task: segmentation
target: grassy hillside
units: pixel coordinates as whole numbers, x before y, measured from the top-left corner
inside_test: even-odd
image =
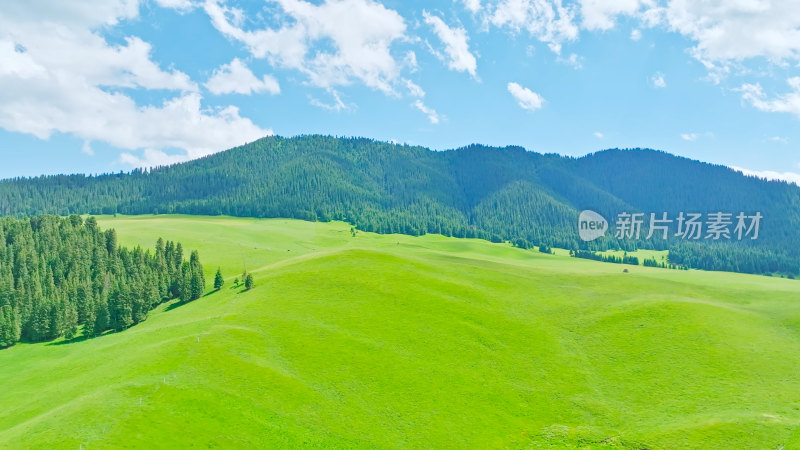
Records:
[[[145,322],[123,332],[72,343],[22,344],[0,352],[0,448],[100,448],[197,446],[202,447],[361,447],[669,448],[800,448],[800,282],[719,272],[677,271],[615,265],[542,254],[476,240],[362,233],[351,237],[349,224],[295,221],[171,216],[101,217],[100,226],[117,228],[121,244],[151,246],[160,235],[201,251],[208,281],[219,264],[229,281],[222,291],[183,306],[164,305]],[[231,281],[245,267],[256,274],[257,289],[246,293],[231,288]]]
[[[289,138],[270,136],[233,149],[172,166],[99,176],[66,175],[0,180],[0,215],[74,214],[180,214],[346,221],[365,231],[414,235],[431,234],[514,242],[522,248],[534,245],[589,250],[624,249],[670,249],[675,264],[701,269],[768,274],[800,275],[800,239],[796,231],[800,226],[800,189],[797,185],[747,177],[727,167],[699,162],[652,150],[608,150],[577,158],[538,154],[519,147],[498,148],[474,145],[454,150],[439,151],[360,138],[338,138],[314,135]],[[683,212],[701,213],[705,223],[711,213],[754,215],[757,211],[763,218],[756,240],[736,237],[737,220],[730,224],[732,234],[717,241],[680,239],[677,218]],[[606,218],[611,228],[606,236],[588,243],[579,239],[576,227],[580,210],[594,210]],[[618,213],[644,213],[643,234],[633,239],[615,239]],[[668,214],[671,239],[646,238],[651,214]]]

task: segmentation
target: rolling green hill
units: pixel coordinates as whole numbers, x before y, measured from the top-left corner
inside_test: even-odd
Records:
[[[479,240],[359,232],[354,237],[348,224],[218,217],[99,217],[100,226],[116,228],[120,245],[151,247],[158,236],[179,241],[203,254],[207,281],[220,265],[228,281],[222,290],[185,305],[167,304],[152,312],[147,321],[124,331],[82,341],[18,345],[0,352],[0,448],[158,448],[195,447],[456,448],[800,448],[800,284],[791,280],[717,272],[677,271],[631,266],[628,274],[618,265],[543,254]],[[256,275],[256,289],[246,292],[231,286],[244,267]]]
[[[318,221],[344,220],[366,231],[415,235],[433,233],[459,237],[477,237],[498,242],[507,239],[523,247],[542,244],[563,248],[597,250],[619,248],[672,249],[677,264],[703,269],[758,273],[800,274],[800,187],[747,177],[728,168],[694,161],[654,150],[607,150],[576,159],[527,151],[519,147],[494,148],[479,145],[439,152],[424,148],[385,143],[367,139],[312,136],[285,138],[273,136],[201,159],[154,170],[99,176],[69,175],[0,181],[0,215],[71,214],[174,214],[229,215],[243,217],[288,217]],[[679,212],[745,214],[761,213],[764,218],[758,240],[727,241],[719,245],[682,245],[681,239],[617,241],[610,236],[588,244],[578,239],[576,227],[579,210],[590,209],[605,215],[613,229],[616,215],[623,212],[668,213],[673,220]]]

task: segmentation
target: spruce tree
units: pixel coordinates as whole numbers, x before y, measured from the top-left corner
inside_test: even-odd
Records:
[[[252,274],[247,274],[245,280],[245,288],[246,290],[250,290],[254,288],[255,286],[254,282],[254,278]]]
[[[14,309],[9,305],[4,305],[0,310],[0,348],[12,346],[19,341],[21,333],[21,328],[19,318]]]
[[[108,304],[104,301],[99,301],[96,306],[95,315],[95,322],[91,333],[93,336],[97,336],[101,334],[109,328],[110,322],[110,316],[108,308]]]
[[[203,296],[205,288],[205,280],[202,266],[199,259],[199,253],[196,251],[192,251],[190,258],[190,268],[191,276],[190,281],[191,295],[190,297],[192,301]]]
[[[214,284],[214,288],[215,290],[219,290],[223,287],[224,283],[224,279],[222,274],[221,272],[221,268],[218,268],[218,269],[215,275]]]
[[[115,231],[99,231],[95,218],[84,220],[74,215],[67,218],[43,216],[26,219],[0,218],[0,347],[13,345],[21,340],[43,341],[61,337],[74,338],[82,325],[86,336],[99,335],[110,328],[121,330],[145,320],[149,311],[165,299],[176,297],[170,295],[173,288],[181,294],[196,296],[203,295],[204,279],[199,254],[193,253],[191,261],[182,261],[183,248],[179,244],[158,240],[155,253],[138,247],[132,250],[118,245]],[[189,279],[184,281],[183,266],[191,272]]]
[[[74,338],[77,334],[78,328],[78,314],[76,305],[68,302],[63,302],[62,306],[64,309],[63,315],[62,332],[65,339],[70,340]]]
[[[181,267],[182,279],[180,294],[180,298],[183,302],[187,302],[192,300],[192,275],[191,266],[189,262],[183,262]]]

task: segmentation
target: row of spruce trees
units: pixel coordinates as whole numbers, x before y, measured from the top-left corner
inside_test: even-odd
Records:
[[[154,252],[137,247],[130,249],[118,246],[116,232],[112,229],[101,231],[95,219],[73,215],[67,218],[52,216],[40,216],[24,219],[0,218],[0,348],[11,346],[22,340],[33,342],[52,340],[61,337],[73,339],[82,325],[85,336],[96,336],[108,330],[122,330],[145,320],[150,310],[166,300],[179,298],[187,302],[201,297],[206,286],[198,252],[192,252],[187,262],[181,244],[159,239]]]
[[[639,258],[634,256],[628,255],[626,251],[623,256],[606,255],[584,250],[570,250],[570,256],[572,257],[619,264],[639,265]]]
[[[271,136],[237,148],[173,166],[98,176],[60,175],[0,180],[0,215],[79,214],[175,214],[228,215],[246,217],[284,217],[318,221],[342,220],[363,231],[417,235],[432,233],[464,238],[480,238],[495,242],[510,241],[523,248],[539,245],[585,251],[653,249],[665,250],[680,246],[681,261],[673,263],[704,269],[799,274],[800,268],[800,190],[796,185],[748,178],[729,168],[702,163],[651,150],[609,150],[578,158],[536,154],[519,147],[496,148],[474,145],[451,151],[437,151],[364,139],[309,136],[290,138]],[[588,208],[604,216],[613,229],[617,213],[667,213],[672,220],[681,212],[761,213],[764,219],[758,239],[732,240],[725,246],[684,241],[676,237],[617,241],[611,229],[608,236],[589,243],[580,240],[576,229],[579,212]]]

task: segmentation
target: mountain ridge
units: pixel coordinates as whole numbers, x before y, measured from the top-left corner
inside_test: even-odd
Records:
[[[588,250],[649,248],[666,249],[682,243],[672,239],[665,241],[618,241],[610,235],[589,244],[578,239],[576,223],[579,211],[590,208],[611,220],[621,212],[667,213],[672,217],[682,212],[762,213],[766,222],[758,241],[689,246],[703,249],[679,264],[703,268],[765,272],[769,270],[737,268],[742,251],[768,254],[780,259],[781,273],[794,274],[800,271],[800,257],[791,256],[791,249],[800,247],[795,231],[800,228],[800,187],[787,183],[754,178],[720,165],[706,163],[652,149],[606,149],[578,158],[532,152],[518,146],[492,147],[476,144],[452,150],[436,151],[419,146],[399,145],[366,138],[345,138],[311,135],[288,138],[270,136],[229,150],[184,163],[124,173],[95,176],[66,175],[16,179],[0,181],[0,213],[7,215],[65,214],[151,214],[175,213],[265,217],[286,217],[310,220],[344,220],[365,231],[412,234],[436,233],[461,237],[477,237],[495,241],[508,240],[524,247],[539,245]],[[698,264],[708,258],[721,261]]]

